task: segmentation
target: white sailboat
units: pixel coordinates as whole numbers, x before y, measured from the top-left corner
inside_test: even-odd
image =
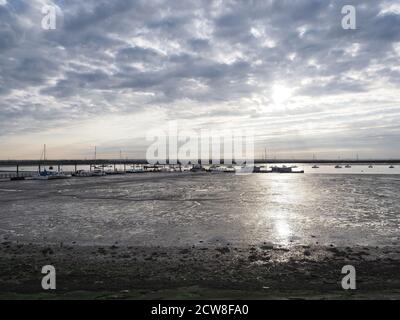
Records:
[[[320,167],[316,164],[315,164],[311,167],[314,169],[316,169]],[[313,161],[317,160],[316,159],[316,157],[314,153],[313,155]]]
[[[144,172],[144,168],[140,166],[133,165],[132,164],[131,169],[126,170],[127,173],[140,173]]]
[[[45,167],[44,170],[39,170],[37,174],[38,175],[33,176],[32,179],[37,180],[47,180],[62,179],[66,179],[71,178],[71,175],[66,174],[62,172],[59,172],[51,170],[52,168],[51,166],[48,171]],[[44,163],[46,160],[46,145],[44,145],[43,153],[43,157]]]

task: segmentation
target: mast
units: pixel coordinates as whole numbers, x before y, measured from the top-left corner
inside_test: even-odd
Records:
[[[44,169],[46,172],[46,162],[45,164],[46,160],[46,144],[44,144],[43,155],[43,163]],[[39,170],[40,172],[40,169]]]

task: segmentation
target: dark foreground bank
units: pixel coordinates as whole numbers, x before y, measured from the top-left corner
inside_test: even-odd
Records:
[[[382,247],[352,247],[342,248],[314,246],[304,246],[288,248],[267,245],[240,247],[226,246],[174,248],[152,247],[121,247],[117,244],[106,247],[93,247],[61,244],[47,247],[30,244],[3,242],[0,246],[0,299],[50,299],[54,298],[127,299],[164,299],[168,298],[189,299],[224,298],[245,299],[335,299],[339,298],[400,299],[400,246]],[[41,270],[44,265],[53,265],[56,269],[57,289],[51,292],[41,289]],[[342,290],[341,281],[344,276],[341,272],[343,265],[353,265],[356,270],[357,290]]]

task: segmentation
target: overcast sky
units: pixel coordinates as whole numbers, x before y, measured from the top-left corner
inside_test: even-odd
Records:
[[[99,157],[118,157],[121,149],[124,156],[143,157],[148,142],[144,139],[149,129],[160,127],[175,119],[181,129],[253,128],[257,135],[257,151],[260,155],[266,145],[270,156],[285,157],[311,157],[314,152],[320,158],[355,157],[400,157],[400,1],[269,0],[259,1],[184,1],[82,0],[54,1],[58,8],[56,30],[44,30],[41,25],[43,5],[51,2],[42,0],[0,0],[0,158],[39,158],[43,143],[47,144],[50,158],[92,157],[94,145],[98,148]],[[342,17],[341,8],[352,3],[357,9],[357,30],[344,30],[341,23]]]

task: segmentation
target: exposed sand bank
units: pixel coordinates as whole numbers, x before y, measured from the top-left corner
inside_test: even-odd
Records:
[[[3,242],[0,246],[0,298],[127,298],[142,299],[165,298],[268,298],[400,298],[400,246],[384,247],[360,247],[344,248],[313,246],[304,246],[288,248],[274,246],[267,244],[260,246],[237,247],[229,246],[203,246],[182,248],[140,247],[121,247],[117,244],[106,247],[80,246],[73,244],[44,247],[31,244],[22,244]],[[55,265],[57,272],[57,291],[49,293],[41,289],[41,267],[47,264]],[[341,289],[342,267],[348,264],[353,265],[357,272],[357,290],[347,291]]]

